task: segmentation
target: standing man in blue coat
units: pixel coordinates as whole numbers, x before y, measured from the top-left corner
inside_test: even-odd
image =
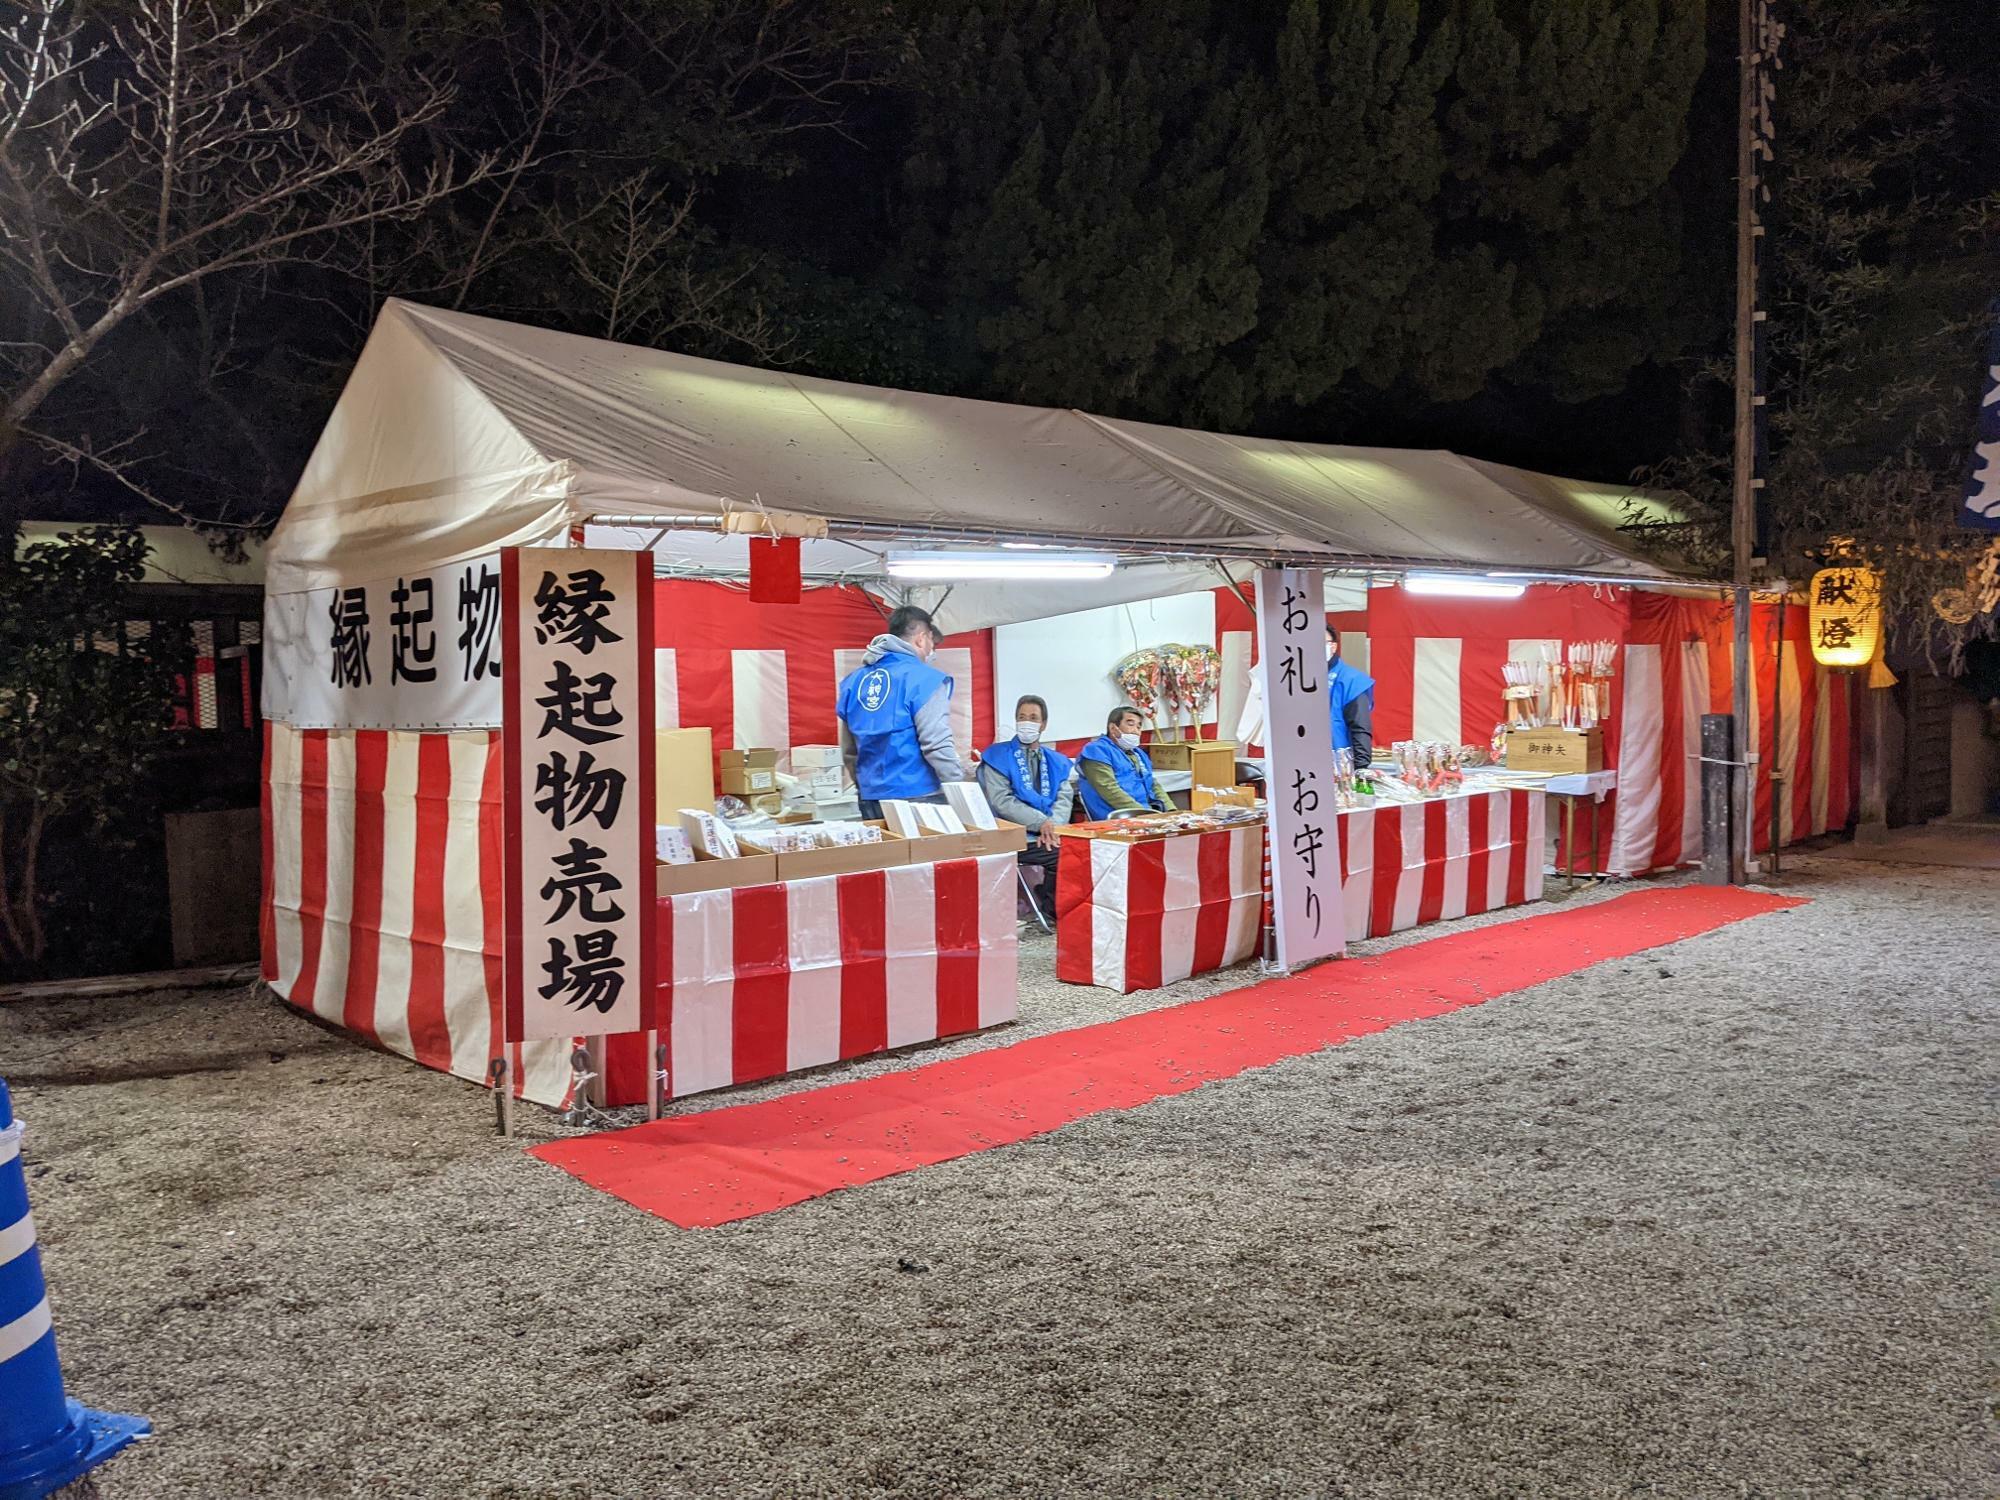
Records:
[[[949,726],[953,679],[929,663],[941,637],[927,611],[904,605],[890,614],[887,631],[873,638],[861,665],[839,684],[836,709],[852,742],[850,765],[855,779],[861,816],[880,819],[883,799],[945,803],[941,783],[969,779],[959,759]]]
[[[1140,748],[1141,714],[1133,707],[1114,708],[1107,720],[1106,733],[1088,743],[1078,755],[1079,791],[1088,817],[1094,821],[1107,819],[1115,813],[1141,811],[1172,811],[1172,802],[1159,788],[1150,757]]]
[[[1342,656],[1338,630],[1329,622],[1326,628],[1328,672],[1328,699],[1332,747],[1336,750],[1344,747],[1352,750],[1354,766],[1358,770],[1370,765],[1372,758],[1372,717],[1375,683],[1371,677],[1348,664]]]

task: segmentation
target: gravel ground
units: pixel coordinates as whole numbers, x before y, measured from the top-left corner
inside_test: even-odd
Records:
[[[1800,859],[1783,883],[1814,903],[1005,1148],[719,1230],[685,1233],[587,1189],[484,1133],[489,1106],[473,1089],[362,1050],[249,993],[0,1006],[0,1064],[15,1083],[72,1395],[155,1418],[157,1437],[103,1471],[103,1496],[638,1497],[692,1495],[1978,1496],[1996,1493],[1987,1324],[2000,1250],[1990,1189],[1999,1033],[2000,874]],[[1077,1024],[1144,1003],[1038,982],[1023,987],[1029,1030]]]

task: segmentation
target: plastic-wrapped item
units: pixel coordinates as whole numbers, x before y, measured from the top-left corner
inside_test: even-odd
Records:
[[[741,852],[735,834],[725,819],[716,813],[701,809],[688,808],[679,810],[680,825],[693,848],[712,858],[738,858]]]

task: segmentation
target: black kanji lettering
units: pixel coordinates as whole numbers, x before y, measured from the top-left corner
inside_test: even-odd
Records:
[[[604,624],[615,598],[605,585],[602,574],[593,569],[581,569],[571,572],[563,583],[554,571],[545,571],[534,600],[537,608],[536,641],[544,645],[553,640],[587,657],[598,645],[617,642],[623,638]]]
[[[548,923],[560,921],[576,910],[580,920],[595,923],[611,923],[623,920],[626,911],[614,900],[601,899],[623,889],[623,881],[602,866],[607,853],[582,839],[571,837],[567,851],[552,858],[558,874],[545,881],[540,893],[541,900],[556,903],[556,910],[544,920]]]
[[[537,739],[558,731],[583,744],[595,745],[621,737],[615,727],[624,723],[623,715],[610,699],[618,684],[608,672],[580,679],[567,661],[556,661],[551,679],[545,684],[548,693],[534,701],[545,710],[545,718]]]
[[[410,581],[398,579],[390,594],[392,609],[388,618],[391,631],[391,681],[430,682],[435,680],[436,631],[430,627],[433,617],[433,581],[426,576]]]
[[[616,825],[626,781],[625,773],[614,767],[597,767],[590,752],[580,752],[572,769],[564,752],[554,751],[536,769],[536,810],[546,815],[554,828],[560,830],[592,818],[608,831]]]

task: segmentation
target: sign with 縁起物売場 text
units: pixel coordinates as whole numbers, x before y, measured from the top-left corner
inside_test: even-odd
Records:
[[[507,938],[507,1041],[649,1030],[652,1022],[653,782],[650,557],[644,552],[512,548],[502,554],[503,646],[507,668],[504,717]]]
[[[1273,912],[1279,965],[1287,969],[1345,952],[1339,839],[1342,831],[1335,800],[1322,577],[1320,570],[1262,569],[1256,580],[1257,667],[1266,711],[1266,787]]]

